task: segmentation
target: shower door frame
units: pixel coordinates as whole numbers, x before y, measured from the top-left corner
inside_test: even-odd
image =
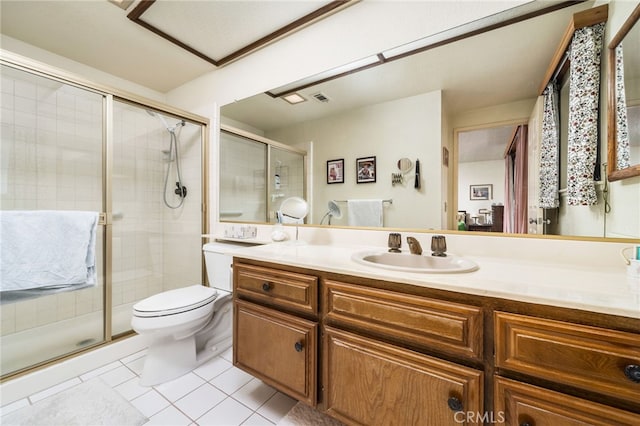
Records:
[[[70,72],[0,49],[0,65],[5,66],[102,95],[102,211],[100,215],[99,225],[103,227],[103,254],[102,258],[103,300],[103,340],[87,346],[6,374],[0,377],[0,382],[18,377],[109,344],[120,339],[134,334],[133,330],[112,336],[112,223],[113,219],[112,202],[113,158],[113,107],[116,100],[177,117],[201,126],[201,233],[204,237],[209,231],[208,207],[209,203],[209,160],[210,122],[209,118],[195,114],[140,96],[110,86],[97,83]],[[202,282],[206,284],[206,273],[204,263],[204,256],[201,256]]]
[[[220,192],[218,192],[217,207],[218,205],[217,221],[221,223],[265,223],[270,224],[277,219],[272,215],[275,202],[271,196],[274,188],[273,175],[273,171],[271,170],[272,148],[275,148],[302,156],[303,166],[302,184],[303,190],[302,198],[307,199],[308,187],[308,179],[307,175],[309,168],[307,151],[276,141],[255,134],[226,124],[220,124],[220,134],[226,133],[258,143],[263,144],[267,147],[265,170],[265,183],[266,187],[265,196],[265,216],[264,221],[259,222],[243,221],[223,220],[220,216]],[[305,219],[306,223],[311,223],[311,217],[309,214]],[[311,206],[311,202],[307,201]]]

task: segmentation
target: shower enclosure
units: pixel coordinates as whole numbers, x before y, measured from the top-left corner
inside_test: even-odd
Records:
[[[219,189],[220,221],[241,222],[275,223],[277,210],[286,198],[295,196],[305,198],[305,176],[306,152],[238,129],[222,125],[220,135],[220,172]]]
[[[0,340],[2,378],[8,377],[20,372],[108,342],[131,331],[130,323],[132,304],[158,292],[203,282],[201,235],[208,230],[204,216],[206,171],[207,119],[67,76],[59,77],[57,72],[48,68],[23,64],[20,58],[2,57],[2,96],[0,178],[0,211],[89,211],[101,214],[96,241],[98,284],[78,290],[24,297],[17,292],[4,291],[0,274],[2,326]],[[36,245],[39,236],[30,235]]]

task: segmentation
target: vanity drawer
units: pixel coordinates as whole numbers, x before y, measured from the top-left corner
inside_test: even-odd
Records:
[[[630,426],[640,424],[640,415],[549,390],[515,381],[497,377],[495,381],[495,402],[494,417],[501,423],[512,425],[593,425]]]
[[[478,307],[432,299],[425,297],[366,287],[328,280],[323,285],[325,300],[326,320],[333,324],[349,327],[395,341],[405,342],[429,349],[437,349],[448,353],[476,359],[482,359],[482,310]]]
[[[640,383],[633,380],[635,370],[640,368],[640,334],[631,333],[501,312],[495,312],[495,323],[496,367],[505,369],[611,396],[640,404]]]
[[[318,307],[318,281],[317,277],[259,266],[236,263],[234,267],[234,290],[236,294],[260,302],[316,316]]]

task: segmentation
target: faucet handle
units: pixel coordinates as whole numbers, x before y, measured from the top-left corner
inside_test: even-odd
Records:
[[[431,244],[432,256],[446,257],[446,251],[447,249],[445,235],[435,235],[432,237]]]
[[[401,243],[401,234],[399,233],[390,233],[388,237],[388,242],[389,252],[399,253],[401,250],[400,251]]]

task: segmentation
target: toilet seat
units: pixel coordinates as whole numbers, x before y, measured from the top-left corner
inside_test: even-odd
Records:
[[[133,315],[139,317],[159,317],[179,314],[203,307],[211,303],[218,297],[218,293],[215,288],[207,287],[200,285],[195,285],[164,292],[151,296],[137,303],[133,307]]]

